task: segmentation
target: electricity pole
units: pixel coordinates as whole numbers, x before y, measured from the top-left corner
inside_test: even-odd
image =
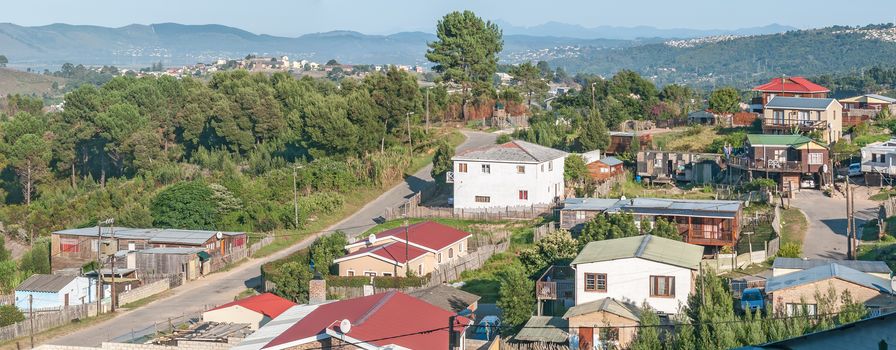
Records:
[[[426,118],[426,129],[427,133],[428,133],[430,126],[430,121],[429,100],[429,93],[431,88],[427,86],[426,91],[425,98]]]
[[[407,112],[406,115],[409,143],[409,157],[413,158],[413,146],[411,132],[410,115],[415,114],[412,112]]]
[[[111,258],[111,312],[115,313],[117,301],[115,279],[116,270],[115,265],[116,255],[114,252]],[[111,218],[106,221],[110,224],[110,234],[112,242],[111,244],[115,244],[115,252],[117,253],[118,249],[118,245],[114,235],[114,219]],[[101,268],[100,271],[101,274]]]
[[[294,203],[294,225],[297,230],[299,226],[299,209],[297,199],[297,170],[303,166],[297,165],[293,165],[293,181]]]
[[[30,339],[31,347],[33,350],[34,346],[34,329],[33,322],[34,318],[33,309],[33,294],[29,294],[29,311],[30,333]]]
[[[102,226],[102,222],[98,222],[97,226],[98,230],[97,242],[96,246],[97,254],[96,262],[97,276],[96,286],[97,290],[96,292],[97,300],[96,299],[97,307],[97,316],[101,314],[102,304],[101,306],[102,298],[102,274],[98,271],[100,266],[101,266],[100,262],[102,239],[101,232]]]

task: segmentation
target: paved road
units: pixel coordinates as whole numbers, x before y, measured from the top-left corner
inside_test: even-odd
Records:
[[[790,202],[793,206],[800,209],[806,215],[808,223],[808,230],[803,243],[803,256],[811,258],[845,259],[847,250],[846,227],[846,199],[842,196],[833,198],[825,196],[821,191],[813,190],[803,190]],[[860,229],[866,221],[877,217],[878,203],[868,199],[870,190],[866,187],[858,187],[855,196],[855,219],[856,227]]]
[[[46,341],[50,344],[78,346],[98,346],[104,341],[128,336],[133,333],[139,335],[153,332],[154,323],[166,324],[169,318],[175,318],[200,311],[205,305],[219,305],[233,300],[234,296],[247,288],[258,285],[260,266],[265,262],[281,258],[307,246],[323,232],[310,237],[305,239],[289,248],[262,259],[253,259],[226,272],[216,273],[174,289],[171,296],[133,310],[123,312],[114,318],[70,334]],[[431,164],[424,168],[389,190],[354,214],[346,218],[324,231],[342,230],[352,235],[361,233],[375,224],[372,219],[381,216],[384,208],[401,204],[416,191],[433,184],[430,174]],[[467,139],[457,150],[462,150],[494,143],[496,138],[494,134],[471,131],[464,131]]]

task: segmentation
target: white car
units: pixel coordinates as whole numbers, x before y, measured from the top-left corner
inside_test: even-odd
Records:
[[[810,178],[803,178],[800,183],[800,188],[812,189],[816,188],[814,179]]]

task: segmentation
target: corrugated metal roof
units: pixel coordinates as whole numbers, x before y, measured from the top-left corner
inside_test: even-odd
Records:
[[[812,268],[769,278],[766,285],[766,292],[771,293],[778,290],[787,289],[833,278],[836,278],[859,285],[876,290],[891,293],[893,292],[890,286],[890,281],[835,263],[818,266]]]
[[[452,160],[493,161],[532,163],[540,163],[564,157],[568,154],[566,152],[520,140],[515,140],[499,145],[492,145],[473,149],[462,152],[452,158]]]
[[[888,265],[882,261],[847,260],[821,259],[809,259],[793,258],[777,257],[773,263],[773,268],[792,269],[808,269],[823,265],[828,265],[834,263],[857,270],[858,271],[868,273],[886,273],[888,274],[892,272]]]
[[[804,110],[826,110],[830,104],[836,102],[836,100],[831,98],[814,98],[792,97],[787,97],[777,96],[768,101],[765,108],[780,108]]]
[[[408,292],[409,295],[446,310],[454,312],[460,312],[479,300],[480,296],[446,285],[440,284],[435,286]]]
[[[627,305],[619,301],[612,298],[603,298],[594,301],[576,305],[566,311],[563,317],[565,319],[573,317],[602,311],[607,312],[636,321],[640,320],[639,315],[638,317],[639,311],[633,306]]]
[[[562,210],[579,210],[600,211],[604,211],[614,206],[620,199],[587,198],[568,198],[564,200],[564,204]]]
[[[617,158],[612,156],[608,156],[601,159],[599,161],[609,166],[613,166],[615,165],[622,164],[623,162]]]
[[[767,145],[772,146],[790,146],[802,144],[809,142],[814,142],[813,140],[803,135],[783,135],[761,134],[748,134],[747,137],[749,143],[753,146]]]
[[[151,248],[138,251],[138,253],[145,254],[195,254],[199,252],[204,251],[204,249],[200,248],[173,247],[160,247],[158,248]]]
[[[590,242],[583,248],[570,265],[630,258],[638,258],[696,270],[703,256],[703,247],[669,239],[648,235],[630,237]]]
[[[146,240],[151,243],[166,243],[192,245],[201,245],[214,237],[218,231],[200,230],[167,229],[151,228],[138,228],[114,227],[114,236],[118,239]],[[69,229],[52,232],[53,234],[64,235],[97,237],[98,231],[97,227],[89,227],[85,228]],[[102,227],[102,236],[109,239],[113,233],[108,227]],[[223,235],[230,236],[243,235],[245,232],[229,232],[221,231]]]
[[[20,284],[16,289],[18,291],[47,292],[55,293],[59,291],[77,278],[77,276],[45,274],[36,274],[31,276]]]
[[[298,305],[291,307],[275,318],[261,327],[255,332],[245,338],[238,344],[230,349],[233,350],[258,350],[280,335],[320,306],[325,304],[316,304],[312,305]]]
[[[736,216],[742,205],[740,201],[671,199],[657,198],[608,199],[592,198],[569,198],[564,201],[564,207],[560,210],[571,210],[604,211],[608,213],[615,213],[624,212],[636,214],[655,215],[671,215],[722,218],[732,218]]]
[[[892,103],[896,102],[896,98],[894,98],[877,94],[866,94],[864,96],[880,100],[887,102]]]
[[[527,322],[514,339],[522,341],[540,342],[561,343],[567,342],[569,334],[567,332],[569,325],[568,321],[560,317],[538,316],[532,316]]]

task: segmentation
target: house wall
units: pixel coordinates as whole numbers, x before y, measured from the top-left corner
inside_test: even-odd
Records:
[[[597,215],[603,213],[602,211],[588,210],[560,210],[560,228],[562,229],[574,231],[580,231],[585,223],[593,219]]]
[[[376,272],[377,276],[381,276],[385,273],[393,273],[394,276],[405,276],[405,270],[404,266],[397,266],[379,259],[368,256],[361,256],[356,258],[344,261],[338,263],[340,276],[349,276],[348,270],[354,271],[354,276],[364,276],[364,272]],[[416,268],[416,264],[412,260],[411,264],[412,268]]]
[[[787,303],[793,303],[798,304],[802,303],[813,304],[818,304],[815,295],[816,291],[825,294],[831,286],[835,289],[837,297],[835,299],[833,307],[834,312],[839,311],[842,304],[840,297],[845,290],[849,290],[853,300],[864,303],[870,299],[880,295],[879,291],[831,277],[831,279],[829,279],[781,290],[775,291],[768,296],[770,301],[772,302],[773,310],[784,312],[784,308]]]
[[[633,304],[640,305],[646,301],[652,307],[661,312],[673,314],[677,313],[680,305],[686,304],[688,295],[693,291],[693,270],[638,258],[628,258],[608,261],[580,264],[574,267],[576,276],[576,305],[608,297]],[[674,297],[650,297],[650,276],[671,276],[675,277]],[[585,291],[585,273],[607,273],[607,292],[601,292]]]
[[[568,318],[569,324],[569,334],[579,334],[579,328],[618,327],[623,327],[619,329],[619,346],[622,348],[627,348],[637,333],[637,328],[632,326],[636,326],[640,323],[635,320],[628,319],[608,312],[601,311],[588,314],[576,316]],[[595,344],[599,337],[599,332],[596,328],[593,332],[594,336],[592,344]]]
[[[441,265],[448,264],[461,258],[469,254],[468,239],[464,239],[448,246],[435,253],[427,253],[420,257],[411,261],[410,266],[413,273],[420,275],[425,275],[430,273],[436,269]],[[345,261],[339,263],[340,270],[340,276],[348,276],[348,269],[354,270],[356,276],[363,275],[363,268],[371,268],[365,263],[368,260],[352,262],[359,259],[370,259],[376,261],[372,262],[374,268],[378,268],[381,270],[376,270],[380,276],[382,272],[388,272],[392,270],[382,270],[387,265],[391,267],[392,265],[381,260],[367,256],[359,258]],[[398,276],[405,276],[404,267],[399,267],[400,273]],[[354,247],[348,250],[350,253],[358,250],[362,247]],[[453,258],[449,258],[449,249],[453,250]],[[379,240],[382,241],[390,242],[395,240],[391,239]],[[440,263],[439,261],[439,254],[443,255]],[[343,263],[345,267],[343,270]]]
[[[896,148],[888,147],[864,147],[861,151],[861,171],[865,173],[892,175],[896,174]],[[876,161],[871,161],[874,159],[873,155],[883,156],[885,157],[884,162]]]
[[[482,161],[454,161],[453,169],[454,179],[454,208],[470,209],[504,207],[512,207],[551,204],[555,198],[563,199],[565,191],[564,172],[564,162],[565,158],[561,157],[551,161],[537,164],[509,163]],[[485,196],[490,197],[490,202],[476,202],[476,196]],[[521,190],[528,191],[528,199],[524,200],[518,197]],[[467,164],[467,172],[459,172],[459,166],[462,162]],[[490,165],[490,173],[483,173],[481,165]],[[525,167],[525,173],[521,174],[517,172],[517,165]]]
[[[774,111],[784,111],[784,124],[796,123],[796,119],[799,111],[804,111],[808,112],[808,120],[813,121],[825,120],[830,126],[829,130],[821,130],[825,142],[830,143],[838,140],[842,137],[843,109],[839,102],[834,101],[825,111],[781,108],[771,109],[773,108],[765,108],[763,117],[764,119],[764,125],[770,121],[774,121]],[[782,133],[779,129],[776,133]]]
[[[60,307],[65,306],[65,296],[68,295],[68,305],[81,305],[83,296],[83,303],[90,303],[96,300],[94,296],[96,289],[94,283],[89,279],[85,277],[77,277],[56,293],[50,292],[45,292],[23,291],[16,290],[14,293],[16,306],[21,310],[29,310],[29,295],[33,296],[32,306],[34,309]]]
[[[258,312],[251,310],[239,305],[234,305],[226,308],[207,311],[202,314],[203,321],[210,322],[234,323],[249,324],[252,330],[256,330],[271,319]]]
[[[619,164],[614,166],[609,166],[601,162],[597,161],[586,165],[588,171],[591,178],[598,181],[602,181],[614,176],[618,175],[623,173],[623,164]]]

